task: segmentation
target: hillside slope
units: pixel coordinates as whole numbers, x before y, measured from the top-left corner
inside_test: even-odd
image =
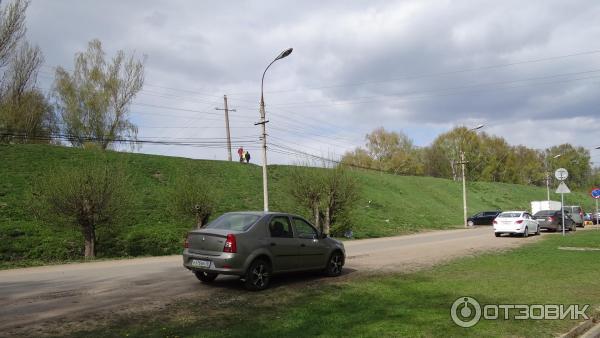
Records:
[[[127,221],[107,229],[98,229],[98,257],[111,257],[172,254],[180,252],[182,239],[191,226],[175,219],[169,211],[169,194],[174,188],[177,177],[189,171],[199,174],[216,190],[215,197],[219,203],[215,215],[234,210],[262,210],[262,184],[261,167],[254,165],[243,165],[236,162],[197,160],[162,156],[109,152],[108,160],[126,166],[134,191],[133,205]],[[83,243],[78,231],[63,224],[49,224],[36,219],[29,208],[33,183],[60,167],[72,167],[92,158],[90,153],[79,149],[44,145],[0,145],[0,266],[14,266],[80,258]],[[353,234],[358,238],[396,235],[430,229],[452,228],[462,223],[462,199],[460,183],[438,178],[397,176],[360,170],[354,172],[361,189],[361,196],[354,212]],[[528,209],[530,200],[545,199],[545,188],[496,183],[476,182],[468,184],[469,213],[487,209]],[[292,167],[276,165],[269,167],[271,210],[287,211],[305,214],[304,210],[297,207],[287,192],[287,177]],[[583,193],[568,194],[568,203],[590,206],[592,201]]]

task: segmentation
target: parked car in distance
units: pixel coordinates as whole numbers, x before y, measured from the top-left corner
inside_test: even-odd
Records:
[[[591,221],[592,219],[592,214],[590,213],[585,213],[584,217],[584,221]]]
[[[540,228],[538,223],[528,211],[505,211],[498,215],[493,222],[494,232],[496,237],[499,237],[503,234],[507,234],[511,235],[515,234],[519,234],[526,238],[530,234],[540,235]]]
[[[584,212],[581,206],[564,206],[563,209],[568,212],[568,213],[571,217],[577,226],[582,227],[584,226]]]
[[[493,221],[501,212],[502,211],[484,211],[470,217],[467,219],[467,223],[469,226],[478,225],[492,225]]]
[[[193,272],[200,281],[207,283],[213,282],[219,274],[240,276],[248,290],[262,290],[268,287],[272,275],[287,272],[311,270],[319,270],[328,276],[340,276],[345,260],[345,249],[342,242],[326,236],[321,233],[302,217],[285,213],[267,212],[232,212],[224,214],[200,229],[189,232],[184,245],[183,258],[183,266]]]
[[[534,217],[538,222],[540,229],[543,229],[551,231],[562,231],[562,213],[558,210],[542,210],[534,214]],[[568,213],[565,213],[565,230],[575,231],[576,227],[575,223]]]

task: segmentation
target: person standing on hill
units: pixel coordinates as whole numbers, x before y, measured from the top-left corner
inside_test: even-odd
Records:
[[[244,159],[244,151],[243,147],[239,147],[237,151],[239,158],[240,163],[243,163]]]
[[[246,163],[250,163],[250,159],[251,157],[249,152],[247,151],[245,151],[244,158],[245,156]]]

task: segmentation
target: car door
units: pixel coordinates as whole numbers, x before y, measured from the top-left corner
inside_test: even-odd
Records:
[[[327,248],[324,243],[323,239],[319,239],[319,232],[309,223],[303,219],[298,217],[292,217],[292,220],[296,236],[300,244],[300,254],[301,256],[297,263],[298,269],[313,269],[325,267],[327,258],[326,256],[327,252]]]
[[[285,215],[277,215],[270,218],[268,225],[269,239],[269,249],[271,252],[273,259],[273,267],[274,271],[286,271],[295,269],[296,260],[299,258],[299,248],[300,244],[297,238],[294,237],[293,230],[289,218]]]
[[[528,224],[528,229],[529,233],[535,233],[537,229],[538,224],[531,214],[527,213],[526,212],[526,216]]]

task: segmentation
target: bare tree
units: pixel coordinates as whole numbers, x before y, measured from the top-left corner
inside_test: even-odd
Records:
[[[26,33],[25,18],[25,14],[30,1],[24,0],[16,0],[9,4],[0,11],[0,67],[6,66],[21,40]]]
[[[59,110],[67,132],[75,138],[71,142],[77,146],[81,146],[90,141],[96,143],[103,149],[107,149],[113,144],[115,139],[127,138],[132,139],[137,138],[137,127],[128,119],[129,107],[133,99],[142,88],[144,80],[144,68],[143,61],[137,60],[134,55],[127,57],[123,51],[118,51],[110,64],[106,62],[104,52],[100,41],[96,39],[89,42],[87,51],[76,54],[74,71],[70,73],[61,67],[56,70],[55,81],[55,94],[57,98]]]

